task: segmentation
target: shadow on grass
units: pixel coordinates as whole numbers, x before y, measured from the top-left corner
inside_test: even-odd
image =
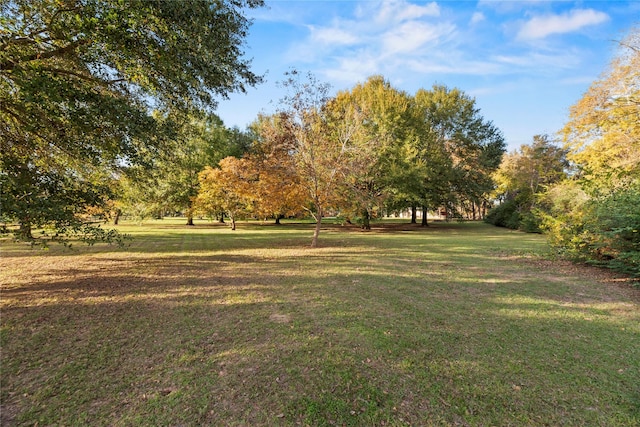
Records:
[[[563,279],[557,270],[536,268],[526,260],[484,255],[501,239],[483,241],[478,247],[463,239],[453,242],[429,231],[418,237],[388,236],[380,241],[373,233],[327,234],[325,248],[301,250],[284,239],[303,239],[302,235],[265,236],[252,231],[228,253],[216,252],[220,246],[197,242],[212,235],[195,233],[194,244],[204,251],[178,255],[175,251],[91,256],[75,255],[41,264],[39,269],[3,288],[1,331],[3,377],[2,398],[3,425],[33,424],[144,425],[378,425],[382,424],[445,425],[633,425],[639,421],[640,347],[637,305],[623,292],[611,292],[582,276],[580,281]],[[522,244],[502,242],[502,249]]]
[[[47,250],[33,249],[22,243],[13,243],[7,240],[1,241],[3,257],[66,256],[113,252],[143,254],[169,254],[176,253],[225,252],[248,249],[309,248],[313,231],[313,224],[299,223],[291,223],[284,225],[277,225],[257,223],[242,223],[236,232],[216,224],[204,224],[191,227],[173,224],[155,224],[151,227],[131,225],[119,228],[122,233],[129,234],[132,238],[124,248],[100,244],[89,247],[79,242],[74,243],[73,249],[68,249],[56,244],[51,244]],[[528,248],[541,242],[540,237],[517,233],[517,239],[513,238],[515,232],[502,230],[482,223],[455,223],[437,222],[426,228],[413,224],[374,224],[372,231],[365,231],[354,225],[325,224],[320,235],[320,248],[329,248],[366,244],[375,247],[393,247],[402,246],[407,250],[427,250],[429,245],[440,245],[448,249],[450,240],[463,239],[468,244],[468,237],[476,236],[475,243],[480,245],[500,247],[506,238],[511,246],[517,240],[522,248]],[[455,249],[460,252],[476,248],[467,246]]]

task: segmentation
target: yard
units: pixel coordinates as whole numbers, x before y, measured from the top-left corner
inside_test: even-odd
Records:
[[[240,223],[236,231],[203,220],[193,228],[169,219],[137,225],[128,223],[118,228],[134,237],[126,248],[74,245],[72,251],[55,245],[45,252],[7,241],[0,242],[1,328],[1,425],[182,426],[338,425],[357,426],[504,426],[543,425],[636,426],[640,424],[640,290],[631,286],[628,280],[609,272],[552,259],[543,236],[510,231],[478,223],[434,223],[428,228],[398,223],[374,224],[371,233],[328,223],[322,231],[319,249],[308,248],[313,225]]]

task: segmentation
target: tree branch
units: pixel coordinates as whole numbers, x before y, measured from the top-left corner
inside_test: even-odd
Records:
[[[0,71],[10,71],[20,64],[26,62],[37,60],[43,60],[55,57],[61,57],[68,53],[73,51],[79,47],[90,43],[90,40],[84,39],[80,39],[65,46],[52,50],[44,52],[40,52],[25,56],[16,61],[8,60],[0,64]]]
[[[95,77],[89,74],[84,74],[71,70],[67,70],[55,67],[43,67],[40,69],[54,73],[70,75],[77,77],[82,80],[83,80],[104,85],[109,85],[126,81],[127,80],[123,78],[110,80],[106,80]]]

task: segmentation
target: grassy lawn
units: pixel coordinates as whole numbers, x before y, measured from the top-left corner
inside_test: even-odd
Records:
[[[427,228],[396,224],[366,232],[327,224],[321,235],[321,248],[309,249],[312,226],[301,224],[272,225],[240,223],[237,231],[204,222],[190,229],[173,220],[119,226],[134,237],[129,248],[76,246],[72,251],[54,245],[49,251],[30,250],[5,240],[0,248],[1,425],[182,426],[319,426],[428,425],[493,426],[640,426],[640,293],[610,273],[541,257],[547,250],[544,238],[475,223],[436,223]]]

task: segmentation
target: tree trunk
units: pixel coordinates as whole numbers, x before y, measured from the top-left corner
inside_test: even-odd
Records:
[[[362,211],[363,216],[363,220],[362,229],[369,230],[371,229],[370,221],[370,217],[369,213],[367,209],[363,209],[363,213]]]
[[[20,227],[18,233],[18,239],[21,240],[33,240],[31,223],[28,221],[23,221],[21,222],[20,223]]]
[[[425,227],[428,226],[427,219],[427,208],[426,206],[422,206],[422,219],[421,226]]]
[[[116,209],[114,210],[113,225],[118,225],[120,217],[122,212],[121,209]]]
[[[187,221],[186,225],[188,226],[192,226],[194,225],[193,221],[193,217],[190,213],[187,217]]]
[[[416,206],[412,206],[411,209],[411,224],[416,224],[417,222],[417,208]]]
[[[316,221],[316,225],[314,230],[313,239],[312,237],[311,247],[314,248],[318,247],[318,238],[320,233],[321,225],[323,214],[323,212],[321,207],[317,207]]]
[[[230,217],[231,221],[231,230],[235,231],[236,229],[236,225],[235,216],[232,216]]]
[[[277,225],[281,225],[280,219],[284,217],[283,215],[279,215],[279,214],[275,216],[275,224]]]
[[[225,223],[224,218],[224,213],[221,213],[219,217],[219,223],[223,224]]]

